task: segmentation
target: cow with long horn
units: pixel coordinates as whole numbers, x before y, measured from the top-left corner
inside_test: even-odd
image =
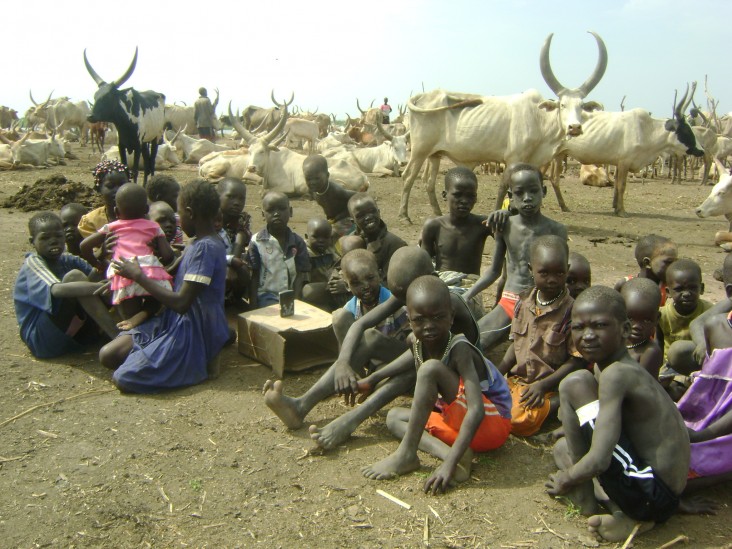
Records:
[[[133,88],[119,89],[133,74],[138,56],[137,47],[132,62],[125,73],[118,79],[109,83],[99,76],[90,64],[84,51],[84,62],[87,70],[98,86],[94,99],[94,105],[91,113],[88,117],[89,122],[103,121],[113,123],[118,130],[119,138],[118,145],[121,162],[127,164],[127,152],[133,153],[133,163],[130,168],[133,179],[136,183],[139,169],[139,160],[142,153],[144,165],[144,181],[154,173],[158,143],[164,131],[164,111],[165,95],[152,91],[138,91]]]

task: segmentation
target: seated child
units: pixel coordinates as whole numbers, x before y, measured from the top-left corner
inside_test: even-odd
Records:
[[[306,245],[303,239],[289,228],[288,224],[292,211],[288,197],[281,192],[268,192],[263,198],[262,211],[267,227],[258,232],[253,238],[248,249],[248,261],[251,268],[250,308],[254,309],[279,303],[279,291],[294,290],[296,300],[301,298],[303,285],[308,281],[311,267]]]
[[[159,225],[165,235],[167,241],[172,245],[176,238],[177,229],[176,216],[174,211],[167,202],[161,201],[150,203],[148,215],[151,221],[153,221]]]
[[[65,205],[60,209],[59,216],[62,222],[64,232],[67,252],[80,257],[80,252],[79,245],[83,239],[78,229],[78,226],[81,219],[88,211],[86,207],[78,203],[70,203]]]
[[[570,252],[569,257],[569,266],[567,276],[567,288],[571,297],[575,300],[579,294],[586,289],[591,286],[591,267],[589,261],[582,255],[576,252]]]
[[[577,347],[587,361],[596,364],[595,375],[586,369],[574,372],[560,383],[560,416],[566,437],[558,441],[554,448],[555,463],[559,469],[546,483],[548,493],[553,496],[565,495],[586,515],[593,515],[588,520],[589,530],[609,541],[624,541],[639,522],[640,532],[650,529],[654,523],[666,521],[679,508],[679,497],[686,486],[689,463],[689,436],[680,414],[659,383],[629,356],[625,342],[631,331],[622,296],[608,287],[592,286],[579,296],[572,310],[572,336]],[[593,478],[597,479],[605,494],[596,499]],[[611,514],[599,514],[598,500]]]
[[[14,285],[13,298],[21,338],[36,358],[50,358],[81,350],[84,344],[94,342],[98,337],[98,326],[111,338],[115,338],[118,331],[103,302],[95,294],[104,284],[97,281],[102,277],[86,261],[74,255],[64,253],[65,237],[60,217],[51,212],[39,212],[32,216],[28,225],[30,236],[29,240],[35,251],[27,254]]]
[[[191,242],[186,248],[171,291],[148,277],[135,259],[114,261],[112,266],[118,275],[131,279],[147,291],[165,307],[163,313],[150,319],[134,329],[123,333],[100,350],[100,360],[104,366],[115,370],[112,380],[122,391],[148,393],[196,384],[207,379],[218,355],[230,336],[224,308],[224,298],[226,267],[224,246],[214,226],[214,218],[221,207],[218,194],[211,184],[203,180],[197,180],[183,186],[179,200],[182,227]]]
[[[336,259],[336,262],[328,280],[327,286],[330,298],[339,308],[344,306],[352,297],[352,295],[345,280],[342,275],[341,268],[341,263],[342,257],[352,250],[359,249],[366,250],[366,242],[359,235],[347,235],[339,238],[336,244],[336,248],[340,249],[341,257]]]
[[[508,438],[511,428],[510,419],[511,397],[505,380],[492,363],[461,334],[452,334],[451,329],[454,314],[449,290],[445,283],[433,276],[423,276],[413,281],[407,292],[407,309],[414,336],[413,357],[406,355],[404,361],[412,362],[411,367],[416,368],[416,384],[411,409],[398,407],[390,410],[387,416],[387,426],[392,434],[401,440],[398,449],[382,461],[362,469],[364,476],[377,480],[387,479],[419,469],[418,448],[444,461],[427,480],[423,489],[434,494],[446,491],[453,481],[462,482],[470,477],[473,451],[483,452],[500,447]],[[440,411],[434,412],[436,406]]]
[[[183,239],[183,232],[180,223],[180,219],[177,213],[178,198],[180,190],[180,186],[176,179],[168,175],[156,174],[150,178],[146,186],[149,201],[152,203],[160,201],[167,203],[174,212],[176,228],[174,239],[170,242],[173,247],[181,250],[184,244]]]
[[[390,259],[396,250],[407,245],[406,242],[393,233],[389,232],[386,225],[381,218],[380,211],[373,197],[365,193],[355,193],[348,202],[348,209],[357,227],[357,232],[366,242],[366,248],[375,255],[382,281],[386,279]]]
[[[116,206],[115,210],[118,220],[107,224],[83,240],[80,246],[83,257],[98,269],[104,267],[94,255],[93,250],[103,244],[107,234],[113,233],[118,237],[114,249],[113,260],[135,258],[149,279],[166,289],[171,289],[171,277],[163,265],[173,261],[174,254],[160,226],[146,217],[149,210],[146,193],[143,187],[135,183],[127,183],[120,188],[116,195]],[[159,305],[147,290],[132,280],[118,275],[110,264],[107,274],[112,292],[112,303],[117,306],[124,320],[117,326],[121,329],[126,330],[133,328],[143,322],[159,310]],[[153,240],[163,262],[159,260],[150,244]]]
[[[665,305],[667,296],[665,275],[667,269],[678,257],[677,245],[667,237],[651,234],[639,239],[636,245],[634,254],[640,270],[635,277],[640,278],[649,278],[657,284],[661,292],[661,306]],[[620,291],[624,283],[634,277],[629,275],[618,281],[615,285],[615,290]]]
[[[82,216],[78,225],[78,230],[83,239],[94,233],[108,223],[116,220],[115,205],[115,196],[120,187],[130,181],[130,174],[126,165],[114,160],[106,160],[99,163],[92,171],[94,178],[94,190],[100,193],[105,204]]]
[[[624,284],[620,292],[624,300],[631,327],[630,334],[626,342],[626,346],[631,357],[650,373],[654,378],[658,378],[660,369],[663,362],[663,353],[656,339],[654,339],[659,318],[659,309],[661,294],[657,284],[646,278],[633,278]]]
[[[246,203],[246,185],[239,179],[232,177],[227,177],[218,182],[217,187],[221,203],[221,214],[222,218],[219,233],[227,248],[227,293],[226,300],[227,304],[239,304],[242,298],[246,297],[251,283],[251,274],[249,266],[245,259],[245,252],[251,240],[252,235],[251,226],[251,216],[243,210]]]
[[[361,423],[397,397],[411,390],[414,386],[415,377],[413,368],[398,374],[385,376],[368,387],[361,384],[357,372],[371,357],[374,349],[372,342],[382,340],[383,335],[377,328],[391,317],[398,318],[405,304],[408,285],[417,278],[434,272],[431,259],[425,251],[415,247],[403,247],[395,252],[388,274],[388,287],[392,295],[346,327],[344,322],[348,317],[344,314],[335,319],[334,326],[341,343],[338,359],[318,381],[303,396],[296,398],[288,397],[282,394],[282,382],[266,383],[264,389],[266,403],[291,430],[299,428],[310,411],[317,403],[335,394],[343,396],[347,404],[354,405],[357,395],[362,394],[363,403],[340,416],[321,428],[311,425],[310,430],[311,437],[322,449],[332,449],[345,441]],[[477,326],[467,307],[460,297],[451,295],[456,313],[454,322],[456,333],[462,333],[474,342],[479,336]],[[376,370],[371,377],[382,370],[388,369],[389,365]],[[342,336],[344,328],[348,329]]]
[[[471,213],[477,201],[478,181],[473,171],[463,167],[457,167],[449,170],[445,176],[445,189],[442,196],[447,198],[449,214],[429,219],[425,223],[422,230],[421,245],[432,257],[441,279],[451,286],[469,288],[479,279],[482,256],[486,238],[493,233],[486,221],[488,217]],[[484,312],[481,295],[477,295],[470,303],[475,305],[474,312],[477,318],[483,317]]]
[[[518,215],[510,216],[503,227],[495,231],[495,249],[491,266],[469,290],[465,295],[465,299],[469,300],[495,282],[501,275],[504,263],[507,267],[507,277],[505,287],[498,305],[479,320],[482,349],[486,352],[508,337],[511,324],[520,293],[532,287],[532,277],[528,268],[530,243],[538,236],[551,234],[567,240],[567,231],[563,225],[544,216],[540,210],[546,191],[541,173],[535,166],[520,163],[509,166],[503,176],[509,185],[508,193],[512,206],[518,209]]]
[[[529,436],[536,433],[550,414],[555,415],[559,404],[556,392],[559,383],[571,372],[584,366],[573,344],[570,332],[570,318],[574,300],[569,294],[566,287],[568,248],[565,238],[553,235],[544,235],[533,239],[530,249],[529,267],[534,279],[535,287],[521,294],[511,326],[511,344],[498,368],[501,374],[509,374],[508,381],[513,403],[511,413],[512,431],[514,435]]]
[[[661,369],[660,375],[677,401],[683,388],[676,384],[687,385],[685,376],[700,368],[701,364],[694,356],[695,345],[690,336],[690,323],[714,305],[708,301],[700,298],[704,291],[701,270],[697,263],[689,259],[679,259],[671,264],[666,271],[666,286],[670,300],[660,309],[660,318],[657,339],[664,352],[665,365]]]
[[[321,207],[328,221],[333,226],[333,237],[336,239],[342,236],[352,234],[357,230],[349,212],[348,205],[349,199],[356,193],[346,189],[341,185],[331,180],[326,159],[320,155],[310,155],[303,161],[303,172],[308,188],[317,204]]]
[[[338,305],[332,298],[328,283],[337,261],[337,257],[332,242],[332,227],[325,218],[313,218],[308,221],[305,239],[311,265],[310,282],[303,287],[303,300],[331,313]]]

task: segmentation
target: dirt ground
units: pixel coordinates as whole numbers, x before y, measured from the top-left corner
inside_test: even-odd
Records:
[[[2,547],[72,546],[77,547],[414,547],[428,544],[433,547],[598,547],[587,532],[584,519],[544,493],[544,480],[554,469],[549,449],[512,437],[503,448],[477,458],[472,480],[443,496],[427,497],[419,488],[437,461],[425,455],[421,470],[392,482],[367,481],[358,470],[397,448],[384,425],[385,412],[364,424],[347,444],[323,456],[305,455],[312,446],[306,428],[290,433],[263,404],[260,390],[271,371],[239,355],[235,346],[224,350],[221,377],[199,386],[156,396],[123,396],[111,386],[110,373],[97,363],[95,349],[58,360],[34,360],[19,338],[12,302],[12,285],[29,245],[26,225],[31,213],[0,208],[0,234],[5,234],[0,264],[0,347],[6,362],[0,370],[0,489],[5,495],[0,510]],[[700,220],[692,212],[710,190],[690,181],[673,187],[668,180],[630,181],[626,205],[631,217],[622,219],[611,214],[611,189],[584,188],[571,176],[563,180],[565,197],[573,212],[561,213],[550,188],[544,212],[568,226],[572,248],[590,258],[595,284],[611,284],[625,274],[637,272],[632,248],[637,238],[652,231],[673,237],[682,255],[700,262],[706,278],[706,298],[715,301],[723,297],[722,285],[710,276],[722,262],[724,254],[713,246],[713,233],[727,225],[723,218]],[[688,536],[693,547],[721,547],[732,542],[732,496],[727,485],[707,493],[721,505],[717,516],[678,516],[635,541],[636,547],[658,547],[682,534]],[[416,243],[421,222],[430,214],[422,183],[415,184],[410,211],[415,225],[400,224],[396,219],[401,183],[397,178],[372,179],[372,191],[390,228],[410,243]],[[88,149],[73,148],[79,159],[57,168],[0,173],[0,204],[25,185],[58,173],[91,186],[91,170],[98,157],[89,158]],[[345,410],[342,403],[335,398],[315,408],[309,421],[321,426]],[[293,229],[302,234],[307,219],[319,213],[311,200],[294,200]],[[297,395],[306,389],[323,370],[317,369],[285,377],[286,392]],[[477,211],[490,212],[496,193],[496,177],[480,176],[480,199]],[[253,214],[255,230],[260,228],[259,191],[250,187],[248,211]],[[412,505],[409,511],[376,494],[379,488]],[[195,168],[182,166],[171,172],[183,182],[194,177]],[[491,260],[489,243],[483,264]]]

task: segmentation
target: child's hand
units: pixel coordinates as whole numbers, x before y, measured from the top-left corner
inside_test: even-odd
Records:
[[[538,408],[544,404],[544,396],[546,392],[542,383],[539,381],[528,385],[524,388],[521,394],[520,403],[522,405],[527,409]]]
[[[693,352],[693,357],[697,364],[701,365],[706,357],[707,350],[706,347],[706,341],[704,344],[696,346],[695,350]]]
[[[170,274],[174,274],[177,270],[179,265],[183,259],[182,255],[180,255],[176,257],[176,258],[172,263],[165,267],[166,272]]]
[[[488,219],[484,221],[484,225],[491,229],[494,233],[503,231],[506,224],[510,216],[509,210],[496,210],[489,215]]]
[[[144,276],[137,257],[135,257],[128,259],[121,258],[120,260],[112,260],[112,267],[115,273],[116,274],[134,281],[138,282],[141,277]]]
[[[335,374],[334,378],[335,390],[337,394],[344,397],[347,405],[354,406],[358,390],[358,378],[352,368],[346,363],[337,361],[334,365],[335,369]]]
[[[104,281],[100,282],[97,290],[95,290],[94,295],[97,296],[101,296],[106,295],[111,292],[110,291],[111,283],[108,279]]]
[[[332,294],[340,294],[348,292],[348,288],[345,282],[339,273],[334,271],[331,276],[327,283],[327,290]]]
[[[358,401],[359,404],[363,403],[373,391],[374,385],[368,378],[361,379],[357,381],[357,390],[359,394]]]
[[[424,488],[423,487],[425,493],[432,493],[432,495],[436,495],[439,493],[443,493],[451,486],[455,468],[449,466],[443,462],[432,474],[425,483]]]
[[[561,470],[549,476],[549,480],[544,484],[547,489],[547,493],[552,496],[558,496],[566,493],[572,487],[569,483],[569,476],[567,472]]]
[[[112,257],[115,248],[118,240],[118,236],[113,232],[109,232],[106,236],[103,244],[100,250],[98,259],[101,261],[105,261]]]

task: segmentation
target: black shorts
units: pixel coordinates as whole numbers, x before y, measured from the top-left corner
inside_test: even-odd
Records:
[[[610,465],[598,478],[600,483],[610,500],[619,506],[623,513],[636,521],[663,523],[678,510],[679,498],[652,469],[639,457],[627,435],[621,431],[620,437],[615,447]],[[595,422],[594,418],[582,424],[580,428],[587,441],[591,443]]]

